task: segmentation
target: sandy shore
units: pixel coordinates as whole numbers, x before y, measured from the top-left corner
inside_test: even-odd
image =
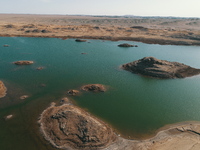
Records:
[[[200,19],[196,19],[192,18],[186,19],[176,18],[178,19],[170,18],[137,18],[128,18],[100,17],[84,16],[52,15],[28,15],[0,14],[0,36],[4,37],[10,37],[14,36],[23,37],[50,37],[67,39],[68,38],[98,39],[105,40],[124,40],[137,41],[146,43],[161,44],[166,45],[170,44],[175,45],[200,45]]]

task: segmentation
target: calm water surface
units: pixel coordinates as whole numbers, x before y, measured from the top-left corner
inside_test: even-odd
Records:
[[[64,40],[52,38],[40,38],[2,37],[0,39],[0,78],[8,88],[8,93],[6,97],[0,99],[0,149],[5,150],[40,150],[46,150],[53,149],[40,135],[37,121],[39,116],[44,109],[48,107],[51,102],[58,102],[62,97],[67,96],[66,91],[70,89],[79,89],[83,84],[97,83],[107,85],[109,89],[104,93],[87,93],[83,92],[81,96],[71,97],[77,105],[87,110],[96,116],[107,122],[115,128],[119,133],[132,138],[140,138],[155,132],[159,128],[167,124],[193,120],[200,121],[200,91],[200,76],[183,79],[165,80],[153,79],[140,76],[131,73],[120,69],[120,65],[126,63],[148,56],[152,56],[161,59],[184,63],[193,67],[200,68],[200,47],[192,46],[170,46],[152,45],[134,42],[126,42],[131,44],[136,44],[140,47],[126,48],[121,48],[116,46],[126,41],[111,42],[113,41],[87,40],[90,42],[77,43],[72,39]],[[32,60],[36,62],[32,65],[28,66],[17,66],[11,63],[20,60]],[[1,118],[12,113],[14,116],[11,120],[5,121]],[[20,100],[19,97],[26,94],[31,96],[25,100]],[[39,71],[35,69],[41,66],[45,68]],[[11,47],[3,47],[4,44],[9,44]],[[40,87],[43,83],[47,87]],[[80,53],[88,53],[84,55]]]

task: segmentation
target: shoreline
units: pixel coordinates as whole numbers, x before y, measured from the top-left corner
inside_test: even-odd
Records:
[[[117,41],[121,40],[142,42],[149,44],[172,45],[191,45],[200,46],[200,19],[195,20],[190,18],[186,19],[179,19],[157,18],[120,18],[98,17],[87,16],[49,15],[33,15],[11,14],[0,14],[0,37],[32,37],[55,38],[59,38],[66,39],[70,38],[93,39],[106,40]]]
[[[59,36],[53,35],[16,35],[8,34],[10,35],[4,34],[0,34],[0,37],[25,37],[42,38],[59,38],[64,40],[69,39],[85,39],[100,40],[117,41],[126,41],[141,42],[147,44],[153,44],[166,45],[170,45],[187,46],[200,46],[200,42],[192,41],[183,41],[185,40],[180,41],[176,40],[162,39],[142,38],[144,37],[119,37],[101,36],[71,36],[57,35]]]
[[[147,150],[166,150],[170,149],[183,150],[191,150],[191,147],[200,148],[199,137],[200,139],[200,123],[199,121],[195,121],[177,122],[179,123],[165,125],[165,126],[160,128],[152,135],[144,139],[128,139],[117,134],[115,129],[111,126],[105,122],[95,116],[94,116],[83,109],[79,107],[74,105],[70,102],[68,102],[65,104],[57,106],[54,102],[42,112],[39,118],[38,124],[39,122],[40,126],[40,132],[46,140],[54,146],[54,147],[63,149],[64,148],[72,148],[79,149],[79,147],[73,146],[73,144],[56,145],[55,142],[56,142],[61,143],[57,141],[58,140],[54,141],[49,135],[48,132],[45,132],[46,128],[43,121],[46,116],[47,115],[44,116],[45,113],[51,109],[58,109],[60,113],[64,110],[61,109],[66,107],[69,111],[71,108],[72,114],[80,111],[81,112],[85,112],[86,118],[88,115],[87,121],[91,120],[90,119],[94,120],[94,122],[98,122],[98,121],[108,127],[111,127],[109,131],[113,131],[115,135],[113,138],[112,143],[111,141],[105,145],[101,147],[94,147],[92,148],[97,150],[99,149],[126,150],[134,149]],[[83,147],[80,149],[88,149],[88,147],[83,148]],[[48,121],[48,125],[53,123]],[[51,119],[47,117],[46,119],[48,120]],[[70,125],[67,129],[69,128],[70,130]],[[94,129],[94,134],[96,133]],[[50,112],[54,112],[53,110]],[[65,131],[64,129],[61,131]],[[59,137],[58,133],[57,136]],[[70,109],[67,108],[69,107]]]

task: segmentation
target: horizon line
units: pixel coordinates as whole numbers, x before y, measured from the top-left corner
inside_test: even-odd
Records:
[[[174,16],[167,16],[151,15],[153,16],[149,15],[150,16],[146,15],[129,15],[131,14],[125,15],[100,15],[84,14],[55,14],[51,13],[47,14],[47,13],[42,14],[41,12],[41,14],[33,13],[0,13],[0,14],[11,15],[54,15],[69,16],[84,16],[99,17],[127,17],[132,18],[137,17],[146,18],[144,17],[151,18],[191,18],[200,19],[200,17],[190,17]]]

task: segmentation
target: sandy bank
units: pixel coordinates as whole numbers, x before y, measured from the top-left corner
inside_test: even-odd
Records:
[[[7,89],[2,81],[0,79],[0,98],[4,97],[6,94]]]

